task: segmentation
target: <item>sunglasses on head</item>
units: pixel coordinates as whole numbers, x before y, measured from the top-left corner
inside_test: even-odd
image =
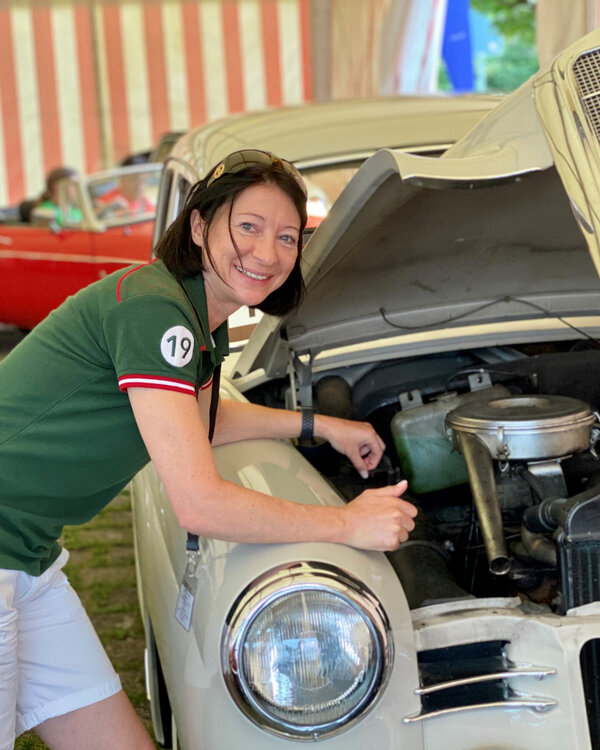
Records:
[[[218,179],[225,174],[234,174],[252,166],[257,165],[278,168],[290,175],[294,178],[305,196],[307,198],[307,189],[300,173],[289,161],[280,158],[268,152],[256,149],[247,149],[234,152],[230,154],[214,168],[213,172],[207,180],[206,185],[207,188]]]

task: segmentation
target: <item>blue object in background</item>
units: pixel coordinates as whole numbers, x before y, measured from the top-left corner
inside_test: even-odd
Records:
[[[471,37],[469,21],[469,0],[447,0],[447,10],[442,49],[442,57],[445,63],[448,77],[454,91],[461,92],[474,91],[474,76]]]

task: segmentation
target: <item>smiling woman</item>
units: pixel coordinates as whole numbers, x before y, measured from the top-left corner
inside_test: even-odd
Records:
[[[319,415],[308,423],[302,414],[234,401],[218,404],[218,368],[228,350],[227,316],[246,303],[269,313],[293,311],[303,294],[300,260],[306,215],[306,191],[292,166],[265,152],[242,152],[216,166],[191,192],[181,214],[158,243],[155,261],[115,272],[75,294],[36,327],[0,364],[0,663],[11,678],[0,683],[0,748],[10,748],[16,735],[32,728],[54,750],[153,748],[153,744],[122,691],[120,683],[78,599],[61,570],[69,556],[58,542],[63,526],[82,523],[100,512],[151,458],[156,467],[179,525],[189,533],[188,543],[193,553],[196,535],[243,542],[333,541],[365,549],[395,549],[414,526],[415,507],[401,499],[407,483],[367,490],[346,507],[311,507],[241,487],[219,476],[210,446],[256,438],[290,438],[313,433],[344,453],[363,476],[378,465],[384,444],[370,424]],[[176,618],[189,629],[194,588],[184,579]]]

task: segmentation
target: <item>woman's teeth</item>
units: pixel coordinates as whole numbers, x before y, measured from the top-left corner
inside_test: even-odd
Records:
[[[270,277],[267,275],[253,273],[239,266],[235,266],[238,271],[243,274],[253,279],[262,281],[267,279]]]

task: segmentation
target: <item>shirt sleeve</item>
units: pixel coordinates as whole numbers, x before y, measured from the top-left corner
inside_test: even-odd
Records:
[[[198,389],[209,386],[212,375],[212,363],[206,352],[206,342],[197,325],[175,299],[151,295],[140,295],[121,302],[108,313],[104,321],[104,334],[108,352],[115,369],[120,390],[124,391],[131,387],[157,388],[195,395]]]

